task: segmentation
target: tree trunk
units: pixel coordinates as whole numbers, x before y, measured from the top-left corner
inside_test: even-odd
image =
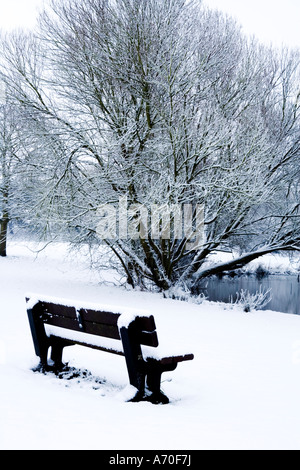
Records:
[[[0,256],[2,257],[6,257],[7,255],[7,249],[6,251],[7,245],[7,236],[8,228],[9,218],[7,213],[4,213],[2,219],[0,219]]]
[[[236,259],[213,266],[194,274],[194,285],[201,280],[205,278],[210,276],[215,275],[222,273],[230,272],[243,267],[249,263],[265,255],[279,251],[292,251],[296,249],[296,247],[285,245],[275,247],[267,247],[258,251],[245,254],[240,257]]]

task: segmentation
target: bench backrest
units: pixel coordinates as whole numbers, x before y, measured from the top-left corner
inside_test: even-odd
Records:
[[[45,324],[76,331],[113,339],[120,340],[120,334],[118,324],[120,313],[114,313],[102,310],[94,310],[87,308],[83,308],[77,309],[73,306],[69,306],[43,301],[39,301],[34,307],[38,312],[41,319]],[[158,340],[154,318],[151,314],[150,316],[136,316],[133,322],[135,334],[138,341],[141,345],[158,347]]]

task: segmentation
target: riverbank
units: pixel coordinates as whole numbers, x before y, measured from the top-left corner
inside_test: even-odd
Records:
[[[289,254],[283,253],[277,253],[265,255],[252,262],[235,272],[236,275],[255,275],[259,276],[268,275],[293,275],[298,276],[300,273],[300,255],[297,251]],[[231,261],[237,257],[237,255],[227,252],[217,252],[211,255],[207,263],[208,266],[215,264],[218,264]]]
[[[277,254],[266,255],[250,263],[242,269],[224,275],[216,276],[206,279],[199,283],[198,290],[209,300],[215,302],[223,302],[227,304],[233,304],[243,297],[249,299],[250,303],[253,302],[254,297],[265,297],[266,301],[264,306],[259,304],[253,308],[267,310],[280,311],[280,312],[300,315],[300,257],[298,253],[288,255],[275,253]],[[221,253],[219,252],[214,254],[210,262],[217,264],[229,261],[233,259],[233,255],[229,253]],[[247,302],[241,302],[241,305],[247,306]]]

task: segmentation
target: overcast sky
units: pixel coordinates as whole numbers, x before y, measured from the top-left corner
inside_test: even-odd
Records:
[[[215,7],[235,17],[243,27],[244,31],[248,34],[256,36],[265,43],[272,43],[276,46],[286,45],[300,47],[300,0],[203,0],[206,5],[215,8]]]
[[[37,8],[43,6],[43,0],[0,0],[0,28],[7,30],[12,29],[16,27],[27,27],[31,28],[34,27],[37,15]]]
[[[254,34],[262,41],[266,43],[272,43],[277,46],[283,44],[300,47],[300,0],[202,0],[207,5],[224,11],[235,17],[242,25],[246,34]],[[43,6],[43,0],[0,0],[0,28],[5,29],[10,29],[21,26],[32,28],[35,24],[37,13],[37,8]]]

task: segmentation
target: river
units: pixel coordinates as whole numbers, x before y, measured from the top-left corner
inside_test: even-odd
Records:
[[[272,299],[264,309],[294,314],[300,314],[300,286],[299,277],[295,275],[271,275],[258,279],[254,276],[246,276],[236,277],[232,279],[227,277],[221,279],[215,278],[211,278],[206,282],[203,292],[210,301],[230,302],[231,297],[235,301],[237,296],[236,294],[242,290],[247,290],[253,295],[261,289],[264,293],[269,289],[271,289],[270,295]]]

